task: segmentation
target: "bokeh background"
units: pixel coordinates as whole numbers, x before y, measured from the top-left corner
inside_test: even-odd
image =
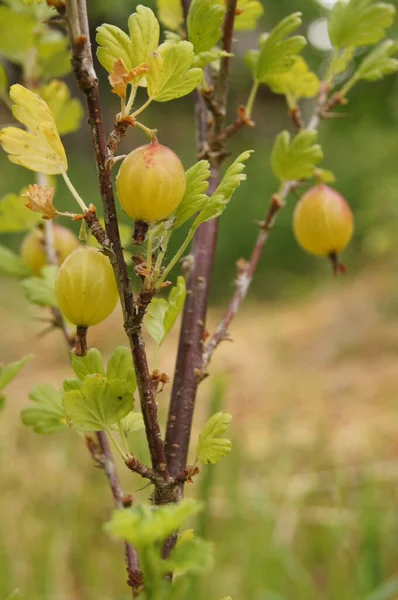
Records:
[[[280,216],[261,260],[248,300],[230,328],[234,343],[223,343],[211,366],[212,376],[201,385],[195,419],[195,433],[217,405],[233,413],[233,453],[218,466],[204,470],[188,494],[209,498],[207,512],[196,526],[216,544],[216,568],[199,583],[194,581],[188,597],[215,599],[231,594],[234,600],[394,600],[398,598],[398,262],[397,235],[398,209],[398,78],[393,76],[380,83],[357,85],[345,110],[347,117],[322,122],[320,137],[325,153],[324,166],[336,173],[336,186],[355,211],[356,235],[343,260],[350,267],[347,276],[334,280],[328,262],[307,255],[296,245],[290,225],[296,197],[292,196]],[[17,282],[1,278],[0,283],[0,360],[7,363],[33,351],[35,357],[8,389],[8,403],[0,418],[0,598],[19,586],[28,600],[123,600],[127,597],[120,545],[109,540],[101,528],[111,513],[111,498],[102,472],[94,468],[81,440],[68,432],[45,438],[35,435],[20,423],[19,414],[34,383],[50,382],[58,388],[70,372],[66,350],[58,332],[40,338],[42,313],[28,305]],[[213,282],[209,329],[213,329],[233,289],[236,260],[249,256],[257,229],[254,220],[262,218],[277,184],[268,163],[275,134],[290,126],[283,99],[263,89],[254,108],[255,130],[243,130],[229,145],[232,156],[252,147],[256,152],[247,165],[248,180],[237,192],[223,217]],[[322,24],[332,0],[264,0],[265,13],[259,28],[267,30],[290,12],[301,9],[310,43],[303,55],[318,73],[325,67],[327,41]],[[145,124],[158,128],[160,141],[174,148],[188,168],[195,160],[193,102],[191,97],[150,107],[145,114]],[[71,176],[86,202],[99,203],[90,135],[85,124],[80,132],[65,138]],[[230,98],[230,119],[249,93],[250,79],[241,59],[245,49],[254,48],[259,31],[237,34]],[[88,4],[93,29],[105,21],[124,27],[137,2],[97,0]],[[108,321],[93,329],[89,342],[108,356],[116,344],[124,343],[121,316],[117,311]],[[9,163],[3,152],[0,156],[0,196],[32,181],[30,173]],[[99,68],[106,121],[110,131],[118,105],[106,82],[106,74]],[[178,332],[176,328],[160,354],[160,367],[172,376]],[[57,190],[57,206],[73,210],[74,204],[61,180]],[[146,141],[141,131],[132,131],[120,149],[125,152]],[[141,480],[121,469],[124,489],[134,492],[143,485]],[[17,250],[21,237],[0,235],[0,242]],[[161,414],[166,415],[170,385],[159,396]],[[132,444],[144,458],[143,434],[136,434]],[[135,492],[138,501],[147,499],[150,489]],[[1,123],[8,123],[9,112],[0,110]],[[153,362],[155,350],[149,341],[149,356]],[[304,105],[304,115],[311,113],[311,102]],[[79,95],[71,78],[71,89]]]

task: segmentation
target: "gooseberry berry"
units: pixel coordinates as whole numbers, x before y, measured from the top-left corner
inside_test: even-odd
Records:
[[[353,217],[351,209],[341,194],[324,184],[318,184],[305,193],[297,204],[294,212],[293,223],[294,234],[299,245],[308,252],[318,256],[329,256],[333,258],[346,247],[352,238],[353,230]]]
[[[182,200],[186,186],[186,180],[183,166],[177,155],[170,149],[156,142],[152,142],[132,151],[124,160],[120,168],[117,178],[117,192],[123,208],[129,217],[141,222],[150,223],[161,220],[169,216]]]
[[[41,270],[48,262],[45,246],[45,234],[43,228],[36,228],[27,234],[24,239],[21,246],[20,251],[21,256],[25,263],[31,268],[34,273],[39,274]],[[57,225],[53,225],[54,239],[54,247],[59,265],[63,263],[66,258],[78,247],[79,243],[77,238],[71,230],[67,228]]]
[[[108,258],[95,248],[82,245],[65,260],[60,269],[55,282],[55,292],[58,305],[67,320],[79,327],[86,327],[98,324],[104,320],[113,312],[118,300],[118,292],[114,273]]]

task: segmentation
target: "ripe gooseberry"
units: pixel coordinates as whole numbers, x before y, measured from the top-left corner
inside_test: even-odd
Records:
[[[36,274],[40,274],[41,270],[48,262],[45,246],[45,235],[44,230],[40,228],[36,228],[27,234],[23,240],[20,250],[21,257],[26,264],[31,267],[32,271]],[[79,245],[78,239],[70,229],[57,225],[53,225],[54,239],[54,248],[58,261],[60,266],[64,261]]]
[[[155,141],[134,150],[123,160],[117,178],[117,192],[123,208],[129,217],[139,222],[152,223],[168,217],[175,209],[181,201],[185,193],[186,183],[184,168],[178,156],[170,149]]]
[[[98,324],[107,318],[113,311],[117,303],[118,297],[117,285],[109,259],[96,249],[82,244],[63,263],[56,278],[55,291],[57,302],[62,312],[68,321],[79,327],[86,327]]]
[[[305,193],[297,204],[294,212],[293,223],[294,234],[299,245],[308,252],[318,256],[329,256],[334,261],[335,267],[342,267],[337,262],[337,254],[345,248],[351,240],[354,228],[352,211],[343,196],[333,189],[324,184],[318,184]]]

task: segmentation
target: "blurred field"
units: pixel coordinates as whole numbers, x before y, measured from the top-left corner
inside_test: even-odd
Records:
[[[364,276],[349,274],[344,280],[330,281],[306,300],[246,306],[231,328],[235,343],[224,343],[211,366],[212,373],[223,373],[227,386],[225,407],[233,413],[233,453],[215,469],[209,513],[206,517],[206,536],[215,542],[217,567],[192,598],[215,599],[230,594],[234,600],[394,600],[398,599],[398,446],[397,442],[398,420],[398,283],[386,269]],[[29,387],[37,382],[51,382],[57,387],[70,372],[66,353],[57,332],[38,340],[43,324],[30,318],[35,315],[25,303],[17,284],[0,285],[1,324],[0,357],[7,362],[33,350],[36,357],[8,389],[9,402],[0,417],[0,598],[19,585],[27,600],[123,600],[127,597],[120,545],[109,540],[100,528],[111,512],[111,498],[101,471],[94,468],[81,440],[71,432],[41,438],[20,424],[18,412],[26,404]],[[124,342],[119,313],[93,330],[89,340],[106,354],[117,344]],[[196,431],[205,420],[214,377],[203,382],[195,421]],[[172,375],[177,329],[160,357],[160,367]],[[142,486],[143,481],[122,470],[124,488],[131,492]],[[167,411],[168,388],[159,397],[161,412]],[[142,455],[143,439],[137,434],[131,445]],[[198,493],[203,471],[196,485],[190,486],[189,493]],[[149,488],[137,494],[137,501],[148,498]],[[210,323],[214,324],[218,315],[213,310]]]

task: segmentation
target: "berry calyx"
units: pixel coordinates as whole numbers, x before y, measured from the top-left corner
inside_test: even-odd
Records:
[[[36,228],[27,234],[23,240],[20,250],[21,257],[26,264],[31,267],[32,271],[36,274],[40,274],[41,270],[48,262],[45,246],[45,234],[43,228]],[[78,247],[79,243],[77,238],[72,231],[64,227],[57,225],[53,225],[54,239],[54,249],[60,266],[68,256]]]
[[[340,266],[337,260],[337,256],[348,244],[352,237],[354,227],[352,211],[343,196],[333,189],[323,184],[318,184],[305,193],[297,204],[294,212],[293,223],[294,234],[299,245],[308,252],[317,256],[330,256],[340,271]]]
[[[181,201],[185,193],[186,183],[184,168],[178,156],[170,149],[155,141],[134,150],[126,157],[121,166],[117,178],[117,192],[123,208],[129,217],[139,222],[152,223],[166,218],[173,212]]]
[[[82,245],[65,260],[58,273],[55,285],[55,292],[58,305],[67,320],[78,327],[86,327],[95,325],[103,321],[113,312],[118,300],[118,292],[115,278],[109,259],[95,248]]]

